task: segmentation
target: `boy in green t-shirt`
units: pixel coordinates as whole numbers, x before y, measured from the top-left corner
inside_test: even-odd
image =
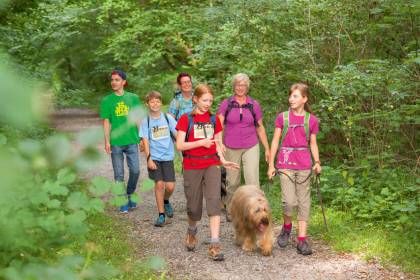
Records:
[[[136,207],[136,203],[131,200],[131,196],[135,191],[140,173],[139,166],[139,152],[138,145],[140,141],[138,134],[140,119],[135,123],[129,120],[129,113],[136,109],[140,108],[140,101],[137,95],[124,90],[124,86],[127,86],[126,75],[122,70],[116,70],[111,73],[111,85],[113,92],[102,99],[100,106],[100,116],[103,120],[104,133],[105,139],[105,149],[106,153],[111,154],[112,163],[115,181],[124,182],[124,153],[126,156],[127,163],[129,170],[129,177],[127,185],[127,203],[120,207],[120,213],[128,213],[128,210]]]

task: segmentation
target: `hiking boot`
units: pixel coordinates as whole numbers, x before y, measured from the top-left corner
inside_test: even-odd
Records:
[[[312,254],[312,251],[310,246],[306,239],[302,241],[298,241],[297,248],[297,253],[304,255],[308,255]]]
[[[291,230],[287,230],[283,227],[280,233],[277,238],[277,243],[279,246],[279,247],[283,248],[287,246],[290,236]]]
[[[165,216],[161,215],[159,215],[154,225],[156,227],[163,227],[165,223]]]
[[[128,207],[130,210],[136,208],[137,208],[137,203],[133,202],[130,198],[128,202]]]
[[[224,259],[224,255],[221,251],[221,246],[216,243],[211,243],[208,248],[208,253],[210,257],[213,261],[223,261]]]
[[[125,213],[123,214],[128,213],[129,207],[127,203],[126,205],[119,206],[121,207],[119,209],[120,213]]]
[[[195,230],[188,229],[185,241],[185,246],[186,244],[187,251],[194,251],[197,243],[196,235],[197,231],[197,228],[195,228]]]
[[[170,203],[169,202],[166,204],[164,204],[164,208],[166,216],[168,216],[170,218],[174,217],[173,216],[173,209]]]

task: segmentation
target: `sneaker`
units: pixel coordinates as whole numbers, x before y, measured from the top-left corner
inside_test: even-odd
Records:
[[[287,246],[290,236],[291,230],[285,230],[283,227],[280,233],[277,238],[277,242],[279,246],[279,247],[283,248]]]
[[[312,254],[312,251],[310,246],[306,239],[302,241],[298,241],[297,248],[297,253],[304,255],[308,255]]]
[[[164,206],[165,214],[170,218],[174,217],[173,216],[173,209],[170,203],[166,203],[168,204],[164,204]]]
[[[163,227],[165,223],[165,216],[161,215],[159,215],[154,225],[156,227]]]
[[[213,261],[223,261],[224,259],[224,255],[221,251],[221,249],[220,245],[216,244],[210,244],[209,248],[208,249],[208,253],[210,257]]]
[[[194,251],[197,243],[196,235],[197,231],[197,229],[196,229],[193,231],[192,231],[188,229],[187,236],[186,234],[185,244],[188,252],[189,251]]]
[[[130,199],[128,202],[128,207],[130,210],[136,208],[137,208],[137,203],[134,202]]]
[[[126,205],[124,205],[120,206],[120,213],[128,213],[129,207],[127,203]]]

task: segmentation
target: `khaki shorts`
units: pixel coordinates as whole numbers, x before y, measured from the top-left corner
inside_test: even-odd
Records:
[[[280,171],[285,173],[291,178],[297,182],[296,186],[286,175],[280,173],[280,178],[282,198],[283,210],[284,215],[288,216],[292,216],[294,208],[297,207],[298,219],[300,221],[308,221],[309,219],[311,202],[310,191],[310,181],[312,181],[308,177],[312,170],[302,170],[280,169]]]
[[[219,166],[213,165],[204,169],[196,169],[188,170],[184,169],[184,190],[187,201],[187,212],[190,219],[194,221],[200,221],[202,216],[203,198],[205,199],[208,216],[216,216],[220,215],[221,178],[221,170]]]

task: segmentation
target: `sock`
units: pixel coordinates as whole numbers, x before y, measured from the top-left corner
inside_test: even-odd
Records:
[[[161,216],[165,217],[165,213],[159,213],[159,216]]]
[[[165,204],[169,204],[169,200],[166,200],[165,198],[164,203]]]
[[[219,243],[220,241],[220,239],[218,238],[210,238],[210,243]]]
[[[284,224],[283,227],[285,230],[290,231],[292,227],[292,223],[288,224]]]
[[[306,240],[306,236],[301,237],[300,235],[298,238],[298,241],[305,241]]]

